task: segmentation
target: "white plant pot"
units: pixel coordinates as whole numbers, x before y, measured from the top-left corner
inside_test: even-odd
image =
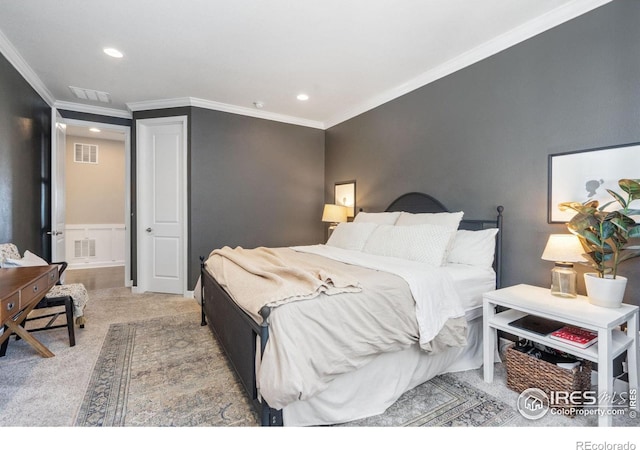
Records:
[[[614,280],[609,274],[602,278],[598,277],[598,273],[584,273],[586,291],[589,302],[595,305],[610,308],[617,308],[621,306],[627,282],[627,277],[617,276]]]

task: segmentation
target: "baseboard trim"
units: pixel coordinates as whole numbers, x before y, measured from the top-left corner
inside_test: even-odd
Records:
[[[70,263],[67,268],[67,270],[72,270],[93,269],[97,268],[120,267],[125,267],[124,261],[116,261],[114,262],[106,262],[84,263],[78,263],[74,264]]]

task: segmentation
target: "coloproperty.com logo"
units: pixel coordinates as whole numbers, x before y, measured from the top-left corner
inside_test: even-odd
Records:
[[[549,413],[556,415],[579,416],[623,415],[627,414],[632,418],[636,418],[637,394],[635,389],[622,393],[615,393],[608,395],[607,401],[603,398],[604,394],[600,395],[595,391],[577,391],[573,392],[561,391],[551,391],[549,395],[540,389],[536,388],[530,388],[523,391],[519,396],[517,402],[517,409],[523,417],[532,420],[540,419]],[[605,408],[598,407],[602,403],[610,405]]]
[[[526,418],[532,420],[537,420],[542,418],[548,413],[550,406],[549,398],[545,392],[537,388],[528,388],[519,395],[517,402],[517,408],[521,415]]]

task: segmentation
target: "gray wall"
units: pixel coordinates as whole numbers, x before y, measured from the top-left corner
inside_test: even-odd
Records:
[[[505,205],[504,285],[526,283],[545,286],[550,283],[549,272],[554,264],[540,259],[548,234],[566,232],[564,225],[547,224],[547,159],[550,154],[640,141],[640,26],[640,2],[633,0],[617,0],[598,9],[332,128],[326,131],[325,196],[330,201],[333,197],[333,185],[336,181],[357,179],[357,206],[370,211],[382,211],[396,196],[409,191],[420,191],[432,194],[452,210],[464,210],[467,218],[491,218],[497,205]],[[622,264],[623,275],[632,275],[625,301],[637,304],[640,300],[639,259]]]
[[[199,256],[206,256],[214,249],[227,245],[232,247],[283,246],[319,243],[323,239],[322,208],[324,197],[324,132],[320,130],[193,107],[191,116],[190,195],[190,289],[194,285],[199,273]]]
[[[23,254],[26,249],[49,259],[50,247],[45,231],[50,230],[50,147],[51,123],[50,108],[4,57],[0,54],[0,243],[14,242]]]
[[[324,230],[321,218],[324,193],[324,131],[206,109],[188,107],[136,112],[133,119],[188,115],[188,174],[189,232],[188,255],[189,260],[188,289],[194,289],[200,270],[199,256],[207,256],[213,250],[224,246],[252,248],[258,246],[284,246],[320,243]],[[135,161],[135,144],[132,150],[132,161]],[[135,211],[135,190],[131,210]],[[135,268],[135,255],[131,263]]]

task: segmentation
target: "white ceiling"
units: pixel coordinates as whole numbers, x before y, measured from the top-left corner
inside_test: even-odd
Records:
[[[124,142],[126,138],[125,133],[102,128],[97,128],[101,131],[91,131],[92,127],[73,125],[66,125],[66,135],[76,137],[83,137],[95,139],[111,140],[120,141]]]
[[[611,0],[216,0],[0,0],[0,50],[52,106],[89,112],[104,112],[130,118],[131,111],[171,106],[198,106],[322,128],[332,126],[595,8]],[[69,86],[109,92],[111,104],[80,100],[71,93]],[[102,52],[103,47],[116,47],[124,53],[124,59],[112,59]],[[296,94],[303,92],[311,96],[307,102],[297,101]],[[265,105],[260,110],[253,105],[258,100]]]

